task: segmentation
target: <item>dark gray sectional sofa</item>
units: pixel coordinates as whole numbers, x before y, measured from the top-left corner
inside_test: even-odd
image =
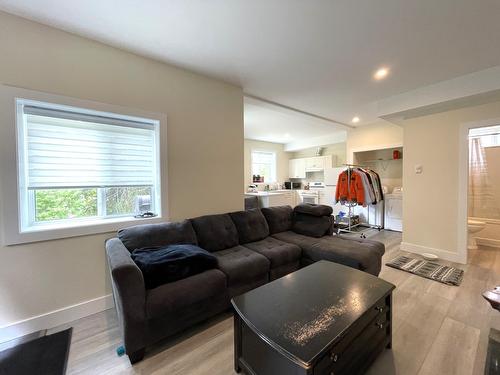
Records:
[[[106,251],[112,279],[113,294],[127,355],[132,363],[142,360],[146,346],[228,309],[232,297],[243,293],[319,260],[328,260],[356,268],[378,276],[381,268],[381,259],[385,249],[383,244],[375,241],[346,239],[328,234],[318,238],[302,235],[293,231],[294,213],[290,206],[282,206],[199,217],[175,223],[149,224],[136,226],[120,230],[117,237],[106,241]],[[153,289],[146,290],[142,273],[131,257],[131,252],[138,248],[169,245],[171,244],[194,244],[214,254],[218,260],[218,267],[177,281],[161,285]]]

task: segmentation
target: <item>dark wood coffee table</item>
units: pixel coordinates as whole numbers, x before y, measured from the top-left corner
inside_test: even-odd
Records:
[[[384,348],[391,348],[392,295],[393,285],[383,280],[358,270],[327,261],[321,261],[232,299],[232,303],[235,310],[234,319],[235,371],[259,375],[294,374],[356,374],[364,372]]]

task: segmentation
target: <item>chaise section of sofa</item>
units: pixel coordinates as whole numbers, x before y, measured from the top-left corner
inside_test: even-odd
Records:
[[[355,268],[372,274],[376,276],[380,273],[381,267],[381,258],[385,251],[385,245],[379,242],[367,240],[348,239],[337,236],[326,235],[318,238],[303,235],[292,231],[293,221],[293,209],[287,205],[279,207],[263,208],[262,212],[266,218],[270,228],[270,235],[276,239],[288,243],[294,244],[300,247],[302,251],[302,256],[301,261],[303,266],[313,263],[320,260],[327,260]]]

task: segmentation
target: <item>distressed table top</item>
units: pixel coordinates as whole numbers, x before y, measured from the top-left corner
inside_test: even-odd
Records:
[[[236,297],[232,301],[237,313],[254,332],[283,354],[295,361],[304,365],[311,364],[323,350],[338,341],[354,322],[359,318],[379,300],[394,289],[394,285],[367,273],[328,261],[320,261],[272,282]]]

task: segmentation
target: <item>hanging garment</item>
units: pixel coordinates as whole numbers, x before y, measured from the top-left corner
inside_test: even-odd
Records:
[[[360,169],[355,170],[361,175],[363,186],[365,194],[364,206],[368,205],[369,204],[375,204],[376,201],[374,192],[368,173],[364,170],[360,168]]]
[[[347,169],[340,174],[338,178],[335,198],[337,202],[341,202],[343,205],[347,202],[352,203],[356,203],[360,205],[365,205],[365,194],[364,187],[361,174],[353,169]],[[350,183],[348,178],[350,174]]]
[[[378,192],[379,197],[378,201],[380,201],[384,199],[384,194],[383,192],[381,180],[379,174],[372,170],[370,170],[370,174],[374,177],[373,179],[376,183],[376,187],[375,191]]]

